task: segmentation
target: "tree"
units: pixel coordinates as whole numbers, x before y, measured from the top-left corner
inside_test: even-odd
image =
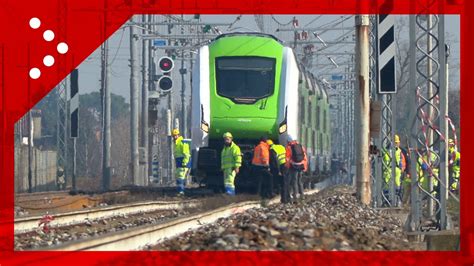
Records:
[[[42,135],[47,136],[53,136],[54,140],[56,140],[57,124],[58,115],[57,112],[57,99],[58,95],[56,89],[54,89],[41,100],[34,108],[41,110],[41,114],[42,118],[41,123],[42,131]]]
[[[409,70],[410,59],[409,52],[409,43],[408,32],[409,28],[408,21],[408,16],[399,16],[395,23],[396,66],[397,68],[397,93],[393,99],[396,107],[393,113],[396,123],[395,133],[401,133],[408,132],[409,122],[407,118],[410,108],[415,108],[410,105],[410,99],[415,96],[415,92],[409,90],[409,79],[410,75]],[[450,59],[450,63],[449,92],[449,115],[457,128],[459,124],[459,104],[457,107],[451,105],[454,104],[459,103],[459,90],[456,94],[452,89],[459,88],[459,76],[456,74],[459,73],[459,61],[455,59]],[[454,37],[455,36],[447,32],[446,37],[446,42],[452,45],[458,42]],[[422,46],[426,46],[426,41],[419,44]],[[456,120],[452,118],[456,116]]]

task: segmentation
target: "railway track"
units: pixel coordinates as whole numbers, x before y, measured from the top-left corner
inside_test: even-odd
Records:
[[[137,203],[129,204],[117,205],[89,210],[84,210],[57,214],[51,217],[55,218],[49,222],[49,227],[56,227],[72,225],[82,223],[87,220],[100,219],[121,215],[128,215],[147,212],[152,212],[161,210],[182,209],[192,208],[200,206],[201,202],[197,200],[184,200],[180,201],[157,201]],[[45,216],[30,216],[32,217],[20,218],[15,219],[14,224],[14,233],[17,234],[37,230],[39,221]]]
[[[279,203],[279,196],[268,201],[256,200],[245,201],[214,209],[180,218],[178,218],[158,224],[141,226],[117,232],[109,233],[96,237],[75,241],[65,243],[57,246],[41,248],[38,250],[58,250],[63,251],[70,250],[90,250],[113,251],[138,250],[150,245],[158,243],[167,238],[173,237],[192,229],[196,229],[204,225],[212,223],[221,218],[229,217],[230,215],[242,212],[249,209],[256,208],[266,205],[271,205]],[[312,194],[316,193],[330,185],[330,182],[322,182],[317,184],[315,189],[305,192],[305,194]]]

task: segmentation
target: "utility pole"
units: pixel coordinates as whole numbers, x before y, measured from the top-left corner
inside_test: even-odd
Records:
[[[440,69],[439,70],[439,88],[440,110],[439,122],[441,134],[445,136],[445,140],[440,142],[440,170],[439,175],[440,185],[438,185],[440,198],[440,210],[439,214],[440,228],[442,230],[446,230],[448,226],[447,217],[447,202],[449,187],[449,175],[448,166],[449,162],[448,151],[448,143],[449,135],[447,119],[448,115],[448,107],[448,66],[447,59],[449,51],[448,45],[445,45],[445,19],[444,15],[439,15],[438,28],[438,38],[440,47],[438,49],[438,57]]]
[[[139,157],[138,145],[139,123],[139,115],[138,111],[139,103],[139,93],[138,68],[139,68],[137,59],[138,53],[138,36],[136,28],[134,25],[129,26],[130,32],[130,65],[131,69],[130,82],[130,92],[131,114],[130,120],[131,154],[131,169],[132,185],[139,185]],[[135,24],[134,23],[134,17],[131,18],[131,24]]]
[[[355,15],[356,33],[356,76],[355,105],[356,109],[355,118],[355,129],[357,133],[356,144],[356,174],[357,182],[356,186],[358,199],[364,204],[369,205],[371,200],[370,179],[370,165],[368,156],[369,154],[369,113],[370,109],[369,98],[369,15]]]
[[[409,120],[412,124],[411,129],[410,145],[409,149],[411,162],[410,174],[411,178],[410,209],[410,219],[408,229],[412,232],[418,230],[421,217],[421,207],[420,192],[418,186],[418,171],[416,170],[418,162],[418,156],[417,152],[418,148],[418,142],[417,133],[419,126],[419,122],[417,118],[418,109],[417,108],[418,104],[416,98],[417,97],[412,97],[411,104],[412,108],[410,108]],[[409,69],[409,86],[412,96],[416,96],[417,86],[416,54],[416,15],[409,15],[409,40],[410,44],[409,53],[410,58]]]
[[[168,131],[169,158],[168,181],[170,185],[174,177],[174,170],[173,166],[174,154],[174,149],[172,133],[173,125],[173,121],[174,107],[173,102],[172,89],[168,94],[168,109],[167,113]],[[171,35],[174,24],[172,24],[170,18],[168,18],[168,34]],[[171,57],[171,53],[167,55]]]
[[[142,40],[142,106],[141,115],[142,120],[141,133],[141,146],[143,147],[144,153],[142,164],[144,169],[144,185],[148,185],[148,164],[149,142],[148,117],[148,107],[149,75],[149,66],[150,40]],[[142,15],[142,22],[145,23],[149,22],[148,19],[149,15]],[[148,25],[143,31],[144,34],[148,33],[147,31],[151,26]]]
[[[174,175],[173,174],[173,151],[174,153],[173,146],[172,128],[173,120],[172,114],[172,110],[171,105],[172,107],[172,101],[171,92],[169,92],[168,104],[170,108],[167,111],[167,129],[169,151],[169,155],[168,176],[168,183],[171,183],[172,180]]]
[[[102,129],[103,135],[102,140],[103,144],[102,163],[102,190],[107,192],[110,188],[111,176],[111,163],[110,165],[111,158],[110,154],[111,144],[111,133],[110,129],[111,123],[111,95],[109,79],[110,81],[110,75],[108,55],[109,50],[108,39],[101,45],[101,85],[102,107]],[[107,14],[108,13],[104,12],[104,35],[107,27]],[[104,3],[104,10],[107,11],[108,5],[107,0]]]
[[[192,53],[190,53],[189,68],[188,72],[190,88],[190,90],[191,92],[193,88],[192,87],[193,81],[192,77],[193,75],[192,70],[193,72],[193,64]],[[191,130],[187,127],[189,135],[188,135],[190,139],[191,137]],[[185,121],[186,125],[189,125],[187,120]],[[188,114],[187,111],[186,109],[186,114]]]
[[[110,188],[110,175],[111,177],[110,169],[110,165],[111,133],[110,129],[111,121],[111,96],[109,78],[110,80],[110,75],[108,57],[108,41],[106,40],[101,47],[101,56],[102,78],[101,83],[102,97],[103,131],[103,148],[102,169],[103,173],[102,180],[102,190],[107,192]]]
[[[33,158],[32,142],[33,138],[32,133],[32,117],[31,110],[29,110],[27,114],[28,116],[28,192],[31,193],[33,192],[32,181],[32,156]]]
[[[427,65],[427,99],[431,102],[428,106],[428,118],[430,122],[434,119],[433,114],[434,110],[433,105],[435,101],[434,99],[430,99],[433,97],[433,85],[431,81],[433,77],[432,63],[432,59],[428,56]],[[430,53],[432,52],[432,45],[433,47],[431,35],[432,31],[432,15],[427,15],[427,28],[428,32],[427,37],[427,52]],[[433,130],[429,128],[427,129],[428,137],[428,148],[434,148],[433,135]],[[428,215],[431,217],[434,213],[434,202],[433,198],[429,197],[428,202]],[[434,177],[430,174],[428,177],[429,191],[433,191],[433,181]],[[434,165],[434,163],[431,159],[431,156],[427,156],[428,165]],[[430,154],[430,151],[427,151],[427,154]]]
[[[181,53],[181,67],[179,71],[181,75],[181,127],[181,134],[184,136],[182,137],[187,136],[187,117],[185,101],[185,82],[184,77],[186,73],[186,69],[184,67],[184,60],[185,62],[184,54],[184,50],[182,50]],[[181,34],[184,34],[184,28],[182,24],[181,27]],[[182,22],[184,20],[184,16],[182,15],[181,14],[181,18]],[[180,44],[183,46],[186,44],[182,43]]]

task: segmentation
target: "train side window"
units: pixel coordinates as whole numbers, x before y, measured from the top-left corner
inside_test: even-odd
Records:
[[[304,97],[300,97],[300,105],[301,109],[300,116],[302,123],[303,124],[305,124],[305,106]]]
[[[313,113],[312,104],[310,100],[308,104],[309,105],[308,108],[308,118],[309,122],[308,123],[310,128],[312,128],[313,125],[312,120],[312,111]]]
[[[323,124],[324,128],[324,132],[326,132],[327,128],[327,112],[328,111],[324,110],[324,118],[323,116],[324,121]]]
[[[320,129],[320,108],[318,104],[317,108],[316,117],[316,127],[319,131]]]
[[[323,133],[321,133],[319,134],[320,144],[320,154],[324,153],[323,152],[324,141],[323,138]]]

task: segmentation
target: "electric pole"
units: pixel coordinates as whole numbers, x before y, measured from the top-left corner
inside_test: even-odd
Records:
[[[102,169],[103,173],[102,182],[102,190],[107,192],[110,188],[110,175],[111,177],[110,169],[110,165],[111,133],[110,129],[111,121],[111,96],[109,78],[110,80],[110,75],[108,57],[108,41],[106,40],[101,47],[101,59],[102,77],[101,81],[102,99],[103,139],[102,137],[103,144],[103,148]]]
[[[369,205],[371,200],[370,177],[369,150],[369,113],[370,109],[369,98],[369,15],[355,15],[356,33],[356,74],[355,105],[356,109],[355,116],[355,131],[357,132],[356,143],[356,175],[357,181],[356,186],[358,199],[364,204]]]
[[[150,51],[149,48],[150,40],[142,40],[142,100],[141,111],[142,115],[141,117],[142,121],[141,130],[141,146],[143,147],[144,155],[141,162],[139,162],[143,165],[144,179],[144,185],[148,185],[148,164],[149,142],[148,117],[148,107],[149,75],[149,55]],[[147,24],[149,15],[142,15],[142,22]],[[147,31],[150,27],[148,24],[143,31],[143,34],[149,33]]]
[[[139,154],[138,145],[139,123],[139,114],[138,110],[139,104],[139,98],[138,63],[137,57],[138,55],[138,36],[136,28],[134,24],[134,17],[131,18],[132,25],[129,27],[130,31],[130,65],[131,69],[130,84],[130,92],[131,114],[130,120],[131,154],[131,169],[132,185],[139,185]]]

